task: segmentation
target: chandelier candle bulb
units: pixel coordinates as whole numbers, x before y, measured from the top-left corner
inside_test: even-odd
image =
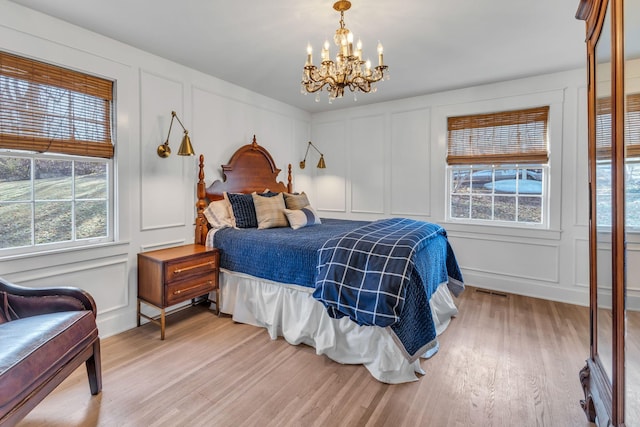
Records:
[[[309,42],[309,44],[307,46],[307,61],[306,65],[312,65],[312,47]]]
[[[377,50],[379,58],[379,66],[383,66],[383,47],[381,43],[379,42],[378,41]]]

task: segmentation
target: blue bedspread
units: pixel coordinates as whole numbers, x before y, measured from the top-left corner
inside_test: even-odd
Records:
[[[314,297],[322,302],[327,308],[329,315],[336,318],[347,316],[360,325],[390,326],[404,347],[407,357],[412,361],[436,339],[436,332],[428,300],[440,284],[453,280],[458,286],[462,286],[462,276],[447,239],[445,230],[438,225],[404,218],[393,218],[374,222],[328,240],[319,253],[318,273]],[[462,288],[452,287],[453,292],[457,294]]]
[[[219,249],[221,254],[220,265],[223,268],[282,283],[293,284],[314,288],[317,262],[317,252],[327,240],[368,223],[367,221],[358,221],[322,218],[322,224],[305,227],[295,230],[288,227],[284,228],[258,229],[253,228],[245,229],[224,228],[216,231],[213,240],[213,245]]]
[[[311,226],[294,230],[290,228],[256,229],[238,229],[228,228],[215,231],[212,244],[220,250],[220,264],[222,268],[282,283],[293,284],[314,288],[318,274],[319,251],[327,241],[355,230],[378,222],[329,219],[323,218],[321,225]],[[415,252],[412,265],[406,274],[403,294],[398,300],[404,305],[397,310],[398,318],[389,325],[409,361],[414,360],[435,340],[435,329],[429,304],[429,300],[439,284],[449,281],[461,285],[451,290],[456,294],[462,290],[462,276],[443,229],[433,224],[428,224],[425,230],[436,233],[423,241]]]

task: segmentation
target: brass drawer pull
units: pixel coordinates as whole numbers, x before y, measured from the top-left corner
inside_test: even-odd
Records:
[[[209,262],[201,264],[199,264],[183,268],[174,270],[174,274],[178,274],[195,269],[202,267],[215,265],[215,261],[209,261]]]
[[[173,293],[173,295],[178,295],[184,292],[185,292],[198,288],[202,287],[203,284],[201,283],[196,285],[195,285],[188,288],[175,290]],[[213,283],[210,280],[206,282],[206,285],[210,285]]]

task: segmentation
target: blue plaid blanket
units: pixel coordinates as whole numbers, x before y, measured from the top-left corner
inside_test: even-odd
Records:
[[[402,218],[392,218],[373,222],[328,240],[318,252],[319,259],[315,290],[313,296],[324,304],[330,316],[336,318],[347,316],[360,325],[390,326],[397,338],[403,345],[407,358],[414,360],[424,349],[435,345],[436,333],[428,301],[439,285],[451,280],[461,287],[453,291],[457,295],[462,288],[462,276],[443,228],[436,224]]]

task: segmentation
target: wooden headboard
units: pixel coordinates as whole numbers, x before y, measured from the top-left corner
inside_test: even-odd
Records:
[[[254,134],[252,143],[240,147],[232,156],[228,164],[221,166],[223,179],[214,181],[208,188],[205,183],[204,164],[204,155],[199,156],[199,169],[197,187],[197,216],[195,224],[195,244],[205,244],[208,230],[208,223],[203,212],[211,201],[223,199],[224,192],[243,193],[262,192],[266,189],[276,192],[292,192],[292,185],[291,164],[288,165],[287,184],[276,181],[281,169],[277,168],[271,155],[266,149],[258,144]]]

